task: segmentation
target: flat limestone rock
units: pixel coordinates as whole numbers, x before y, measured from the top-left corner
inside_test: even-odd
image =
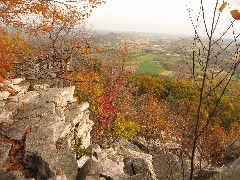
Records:
[[[81,139],[82,143],[86,147],[90,145],[90,133],[93,123],[89,118],[89,103],[77,104],[73,95],[75,87],[68,87],[64,88],[55,88],[41,89],[38,91],[31,91],[19,94],[10,101],[15,108],[5,109],[6,110],[4,116],[9,113],[9,118],[13,120],[13,124],[10,127],[3,131],[3,133],[12,139],[19,140],[21,139],[24,132],[30,126],[32,127],[31,131],[27,136],[25,143],[25,160],[28,167],[36,173],[31,176],[40,179],[51,179],[72,180],[76,179],[78,172],[78,166],[75,153],[71,148],[70,137],[71,139],[71,132],[73,128],[77,131],[77,136]],[[4,148],[1,147],[0,155],[3,160],[8,158],[9,145]],[[16,177],[20,175],[5,173],[6,177],[11,176]],[[3,104],[4,108],[7,108],[8,105]],[[0,165],[4,170],[2,161]]]

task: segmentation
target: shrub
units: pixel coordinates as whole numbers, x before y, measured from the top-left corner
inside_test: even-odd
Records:
[[[137,123],[129,121],[126,120],[124,116],[118,114],[115,121],[109,125],[109,132],[112,137],[116,139],[125,139],[130,140],[134,138],[134,136],[136,136],[139,131],[139,125]]]

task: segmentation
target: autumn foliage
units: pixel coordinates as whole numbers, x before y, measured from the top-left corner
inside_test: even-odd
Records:
[[[93,9],[105,2],[101,0],[91,0],[75,2],[73,1],[63,1],[59,0],[55,1],[37,0],[25,0],[21,1],[5,0],[1,0],[0,3],[1,8],[0,17],[0,22],[5,25],[14,27],[19,28],[24,28],[31,33],[36,35],[39,33],[43,33],[48,32],[52,30],[53,26],[58,25],[66,26],[69,25],[75,25],[80,21],[90,16]]]
[[[4,26],[16,28],[30,35],[39,36],[37,35],[51,33],[56,26],[63,28],[68,28],[75,25],[79,25],[85,18],[89,17],[93,9],[105,2],[100,0],[92,0],[76,2],[66,1],[59,1],[29,0],[19,1],[5,0],[1,0],[0,3],[1,10],[0,13],[0,21],[2,26]],[[13,68],[11,63],[15,61],[21,61],[26,60],[29,56],[31,47],[26,45],[26,41],[19,33],[14,35],[9,34],[7,30],[0,29],[0,34],[1,38],[0,47],[0,83],[4,83],[4,81],[9,79],[13,74]],[[6,90],[14,94],[14,90],[10,87],[5,85],[1,85],[0,91]]]
[[[191,153],[195,129],[196,112],[199,113],[199,123],[197,128],[200,132],[197,151],[199,160],[204,160],[206,164],[222,165],[228,158],[235,158],[239,153],[235,153],[233,157],[227,153],[230,148],[239,150],[239,144],[235,143],[239,137],[240,102],[238,99],[239,95],[239,82],[229,83],[229,89],[219,101],[218,98],[221,94],[221,88],[218,84],[222,79],[206,80],[205,88],[202,92],[203,99],[200,109],[198,103],[201,99],[199,91],[202,81],[187,78],[176,79],[159,76],[135,75],[127,75],[124,69],[130,53],[126,45],[113,48],[102,47],[95,44],[93,35],[86,31],[81,24],[85,18],[89,17],[93,9],[105,2],[101,0],[92,0],[76,2],[64,1],[25,0],[25,1],[0,0],[0,21],[2,25],[15,28],[13,33],[4,28],[0,29],[0,91],[7,91],[15,95],[14,89],[4,83],[12,78],[17,70],[13,68],[13,63],[34,60],[55,75],[58,80],[75,86],[75,95],[79,103],[86,101],[90,103],[91,118],[95,123],[92,133],[93,141],[101,142],[105,141],[112,142],[122,139],[132,140],[136,135],[148,138],[159,139],[163,142],[175,142],[181,145],[181,149],[185,156],[189,157]],[[238,10],[232,10],[231,14],[234,20],[240,20],[240,14]],[[228,5],[226,1],[218,9],[221,14]],[[209,114],[218,105],[218,111],[212,115],[211,120],[208,120]],[[27,111],[27,105],[23,103],[24,111]],[[56,147],[61,148],[61,139]],[[20,31],[24,32],[28,37],[23,36]],[[17,163],[23,163],[21,158]],[[12,165],[9,161],[9,170]],[[215,92],[210,96],[209,92]],[[15,141],[9,141],[12,145]]]
[[[4,84],[5,79],[6,80],[10,80],[14,73],[14,70],[11,63],[18,62],[29,59],[33,56],[32,55],[33,51],[30,44],[27,39],[23,37],[20,33],[17,32],[11,33],[4,29],[0,29],[0,40],[1,38],[0,44],[1,48],[0,49],[0,83]],[[14,90],[10,87],[6,85],[4,85],[0,87],[0,91],[4,91],[2,90],[8,91],[13,94],[14,94]]]

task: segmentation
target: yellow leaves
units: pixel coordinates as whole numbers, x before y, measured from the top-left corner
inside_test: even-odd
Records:
[[[96,75],[97,74],[92,73],[82,74],[83,73],[78,73],[74,78],[78,81],[77,84],[78,87],[84,92],[86,92],[96,94],[100,94],[98,93],[102,91],[98,88],[96,89],[97,85],[92,83],[97,82],[98,78]]]
[[[14,70],[12,66],[12,62],[21,61],[24,59],[29,59],[32,55],[31,47],[29,45],[28,41],[19,32],[11,32],[11,33],[6,30],[0,29],[0,79],[0,83],[4,83],[5,80],[9,80],[14,73]],[[0,91],[6,91],[14,95],[16,93],[14,89],[8,86],[6,86],[2,85],[1,87],[0,85]]]
[[[120,139],[125,139],[130,140],[134,138],[137,133],[140,129],[139,125],[137,123],[126,120],[125,117],[119,114],[117,114],[117,117],[114,123],[112,123],[109,125],[109,129],[111,129],[110,134],[111,135],[115,138]]]
[[[137,85],[141,94],[143,94],[150,93],[150,94],[159,96],[159,93],[162,92],[163,92],[164,88],[162,84],[161,85],[160,80],[154,77],[147,76],[143,76],[138,78],[138,77],[134,80],[135,85]]]
[[[2,51],[3,52],[9,57],[4,59],[8,61],[9,62],[11,61],[23,59],[23,55],[26,59],[26,55],[27,57],[32,55],[31,51],[31,47],[29,47],[29,43],[27,39],[21,35],[22,34],[18,32],[10,33],[5,30],[5,32],[3,29],[3,33],[1,30],[0,34],[1,44],[0,55]],[[2,47],[5,47],[5,49],[2,49]]]
[[[226,106],[231,109],[234,109],[234,106],[230,101]]]
[[[77,86],[81,88],[80,89],[84,92],[88,92],[89,91],[88,84],[89,83],[84,82],[80,82],[76,84],[79,85]]]
[[[92,53],[90,48],[87,49],[87,54],[91,54]]]
[[[100,81],[100,77],[96,74],[95,73],[93,77],[92,75],[92,80],[96,82],[99,82]]]
[[[82,48],[82,54],[86,54],[87,51],[85,47],[83,50]]]
[[[103,89],[99,86],[94,86],[93,88],[93,92],[96,96],[100,97],[103,93]]]
[[[220,12],[222,12],[227,5],[228,3],[227,2],[223,2],[223,3],[219,9]]]
[[[232,10],[231,13],[232,17],[236,20],[240,20],[240,14],[239,10]]]

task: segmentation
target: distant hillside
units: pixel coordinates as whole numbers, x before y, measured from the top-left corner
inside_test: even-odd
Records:
[[[122,35],[118,33],[114,33],[112,32],[105,35],[102,35],[100,38],[101,42],[108,43],[118,43],[123,36],[124,35]]]

